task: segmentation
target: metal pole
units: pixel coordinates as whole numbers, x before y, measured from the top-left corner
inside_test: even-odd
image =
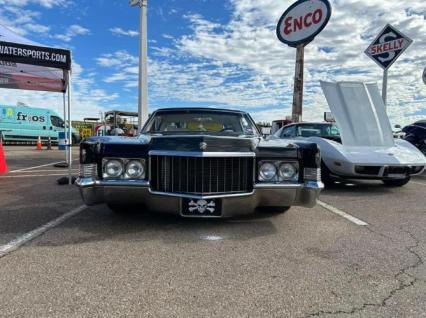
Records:
[[[388,69],[385,69],[383,73],[382,93],[382,96],[385,107],[386,109],[387,101],[387,87],[388,73]]]
[[[304,44],[297,45],[296,60],[294,83],[293,105],[292,106],[292,122],[300,122],[302,119],[303,89],[304,67]]]
[[[71,95],[72,91],[71,80],[71,71],[68,71],[68,134],[69,132],[68,138],[68,142],[67,149],[69,146],[68,157],[68,173],[69,185],[73,184],[72,183],[72,174],[71,176],[72,170],[72,141],[71,110]]]
[[[64,124],[65,142],[67,139],[67,127],[66,123],[67,121],[66,104],[66,94],[64,91],[63,96],[63,102]],[[66,145],[65,150],[65,161],[68,165],[69,164],[68,159],[68,148]],[[66,73],[65,78],[68,83],[68,76]],[[59,135],[58,137],[58,142],[59,140]],[[59,147],[59,144],[58,145]]]
[[[148,52],[147,39],[147,0],[141,0],[140,5],[140,46],[139,69],[139,90],[138,103],[139,101],[138,110],[138,130],[140,131],[143,125],[148,119],[148,77],[147,56]]]

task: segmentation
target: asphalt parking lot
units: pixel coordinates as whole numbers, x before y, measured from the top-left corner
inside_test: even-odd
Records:
[[[426,255],[426,175],[418,176],[403,188],[388,188],[377,182],[359,182],[340,184],[321,193],[321,203],[312,209],[294,207],[282,214],[263,211],[246,218],[222,220],[191,220],[162,215],[152,215],[139,211],[122,216],[116,215],[105,206],[84,207],[75,186],[56,186],[56,178],[66,174],[65,169],[55,168],[51,164],[63,160],[64,154],[56,150],[38,152],[29,147],[5,147],[10,172],[0,179],[0,316],[9,317],[39,316],[46,317],[120,316],[170,317],[426,317],[426,268],[424,262]],[[35,237],[26,243],[29,234]]]

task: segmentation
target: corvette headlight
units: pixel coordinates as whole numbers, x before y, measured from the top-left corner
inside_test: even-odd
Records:
[[[279,175],[280,178],[285,181],[293,180],[297,175],[298,173],[297,167],[294,164],[290,163],[282,163],[279,167],[278,171]]]
[[[270,181],[276,176],[277,172],[276,166],[273,163],[268,162],[261,164],[261,166],[259,168],[259,180],[262,181]]]
[[[138,179],[145,178],[145,162],[136,160],[132,160],[127,163],[126,168],[125,178],[132,179]]]
[[[104,170],[103,177],[106,178],[120,178],[122,174],[124,169],[122,161],[113,159],[106,162],[104,166]]]

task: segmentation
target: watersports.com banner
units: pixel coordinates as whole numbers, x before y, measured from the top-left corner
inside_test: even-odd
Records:
[[[15,43],[0,41],[0,60],[26,64],[37,65],[68,70],[71,68],[71,55],[70,51],[61,49],[52,48],[35,46]]]

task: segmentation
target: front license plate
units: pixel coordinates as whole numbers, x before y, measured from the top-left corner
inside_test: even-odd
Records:
[[[218,217],[222,215],[222,203],[221,199],[210,199],[206,200],[202,199],[194,199],[182,198],[182,215],[185,216],[209,217]]]

